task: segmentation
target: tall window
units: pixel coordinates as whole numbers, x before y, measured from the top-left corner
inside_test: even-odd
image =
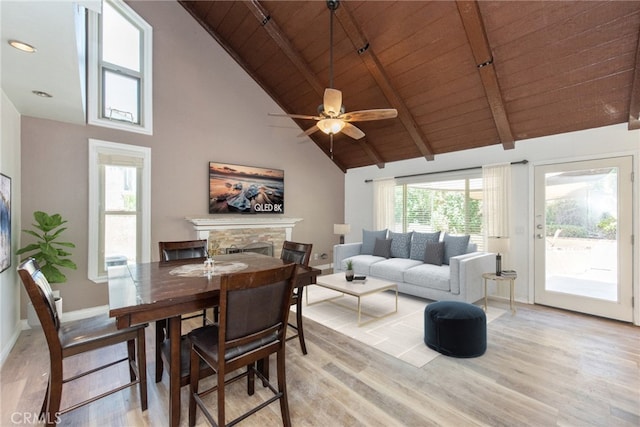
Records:
[[[480,250],[483,246],[482,221],[482,176],[478,175],[453,179],[406,183],[395,186],[395,232],[402,232],[416,231],[421,232],[431,232],[440,230],[452,234],[469,234],[472,242],[477,244]]]
[[[152,135],[152,28],[146,22],[121,0],[103,0],[102,14],[90,13],[89,26],[90,41],[89,48],[89,123],[96,125],[143,133]]]
[[[89,182],[90,187],[89,208],[89,278],[97,282],[106,280],[107,267],[113,265],[150,261],[150,148],[93,140],[89,140],[89,146]]]

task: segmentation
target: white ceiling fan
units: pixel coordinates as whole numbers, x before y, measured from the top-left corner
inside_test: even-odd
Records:
[[[363,121],[369,121],[393,118],[397,117],[397,109],[380,109],[362,110],[350,112],[345,112],[345,108],[342,102],[342,93],[340,90],[333,88],[333,20],[335,11],[339,6],[339,0],[327,0],[327,6],[330,11],[330,48],[329,87],[325,89],[324,93],[323,102],[318,108],[318,115],[314,116],[310,115],[292,114],[268,114],[274,116],[287,117],[306,120],[315,120],[318,122],[298,136],[307,136],[319,130],[331,136],[331,156],[333,156],[333,135],[341,132],[354,139],[360,139],[365,136],[365,133],[357,127],[351,124],[351,122]]]

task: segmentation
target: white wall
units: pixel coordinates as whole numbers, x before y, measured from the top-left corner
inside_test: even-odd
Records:
[[[436,156],[435,160],[428,162],[423,158],[391,163],[387,164],[383,170],[373,166],[349,170],[345,180],[345,222],[351,224],[351,233],[344,238],[347,243],[361,241],[361,228],[371,229],[373,224],[372,213],[373,199],[371,183],[365,183],[366,179],[384,178],[430,172],[444,171],[510,161],[529,160],[529,165],[517,165],[512,168],[513,190],[511,243],[509,256],[512,263],[507,267],[519,271],[516,286],[516,298],[521,301],[533,303],[533,271],[529,267],[533,262],[533,182],[533,170],[536,165],[594,158],[610,157],[619,154],[632,154],[634,158],[634,168],[637,177],[640,154],[640,131],[628,131],[626,124],[611,126],[521,141],[516,142],[516,148],[512,150],[504,150],[499,145]],[[634,234],[638,236],[638,225],[640,214],[637,199],[634,203]],[[634,278],[634,295],[639,296],[638,273],[636,270]],[[634,265],[640,265],[639,261],[640,257],[637,248],[634,257]],[[640,310],[636,305],[635,314],[636,324],[640,316]],[[637,183],[633,192],[637,195]]]
[[[1,92],[0,115],[0,172],[11,178],[12,189],[11,224],[12,234],[11,249],[12,259],[11,266],[0,274],[0,367],[5,360],[18,337],[20,330],[19,324],[20,300],[20,285],[16,269],[18,260],[14,253],[19,246],[20,218],[20,190],[21,186],[20,171],[20,131],[21,117],[3,91]]]

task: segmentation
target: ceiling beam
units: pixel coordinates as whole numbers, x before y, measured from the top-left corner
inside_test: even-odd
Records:
[[[639,35],[635,60],[635,68],[631,92],[630,97],[628,130],[635,130],[640,129],[640,32]]]
[[[398,110],[398,116],[420,152],[427,160],[434,160],[434,152],[429,142],[401,97],[391,83],[383,67],[373,49],[367,40],[358,24],[355,20],[347,5],[343,3],[340,8],[336,11],[336,16],[348,37],[365,64],[374,79],[391,105]]]
[[[279,26],[270,16],[269,12],[256,0],[243,2],[267,32],[272,39],[288,58],[292,61],[294,65],[312,87],[317,94],[322,97],[324,93],[324,87],[314,73],[308,64],[284,34]]]
[[[499,137],[504,149],[512,149],[515,147],[514,142],[514,138],[511,130],[497,76],[494,65],[494,59],[489,44],[481,14],[476,0],[456,0],[457,6],[480,76],[490,108],[492,112],[493,118]]]
[[[368,154],[370,158],[375,159],[375,163],[377,167],[381,169],[385,167],[385,162],[382,161],[377,153],[371,146],[371,145],[366,142],[366,135],[365,138],[362,138],[356,141],[362,150]]]
[[[284,34],[279,26],[271,17],[268,11],[256,0],[252,0],[243,2],[260,23],[272,39],[287,57],[291,60],[294,65],[316,92],[321,100],[324,94],[324,87],[310,66]],[[362,142],[360,145],[371,159],[379,168],[383,168],[384,164],[378,152],[369,144]],[[319,147],[320,143],[314,139],[314,140]],[[289,112],[291,110],[284,110]]]

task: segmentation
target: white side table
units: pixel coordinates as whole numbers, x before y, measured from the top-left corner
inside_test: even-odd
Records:
[[[496,282],[497,285],[500,282],[504,282],[508,281],[510,285],[509,287],[510,291],[510,307],[513,314],[517,313],[516,312],[514,298],[515,292],[514,288],[517,275],[511,274],[507,276],[497,275],[494,273],[483,273],[482,276],[484,280],[484,296],[485,294],[484,302],[484,306],[485,312],[487,309],[487,280],[492,280]]]

